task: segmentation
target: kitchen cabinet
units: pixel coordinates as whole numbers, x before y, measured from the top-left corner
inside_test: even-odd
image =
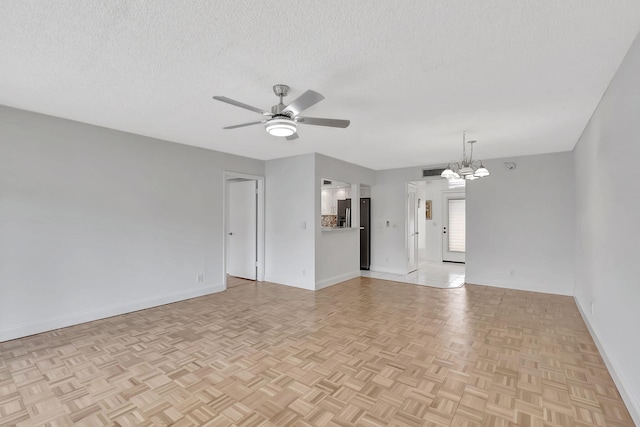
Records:
[[[337,204],[335,194],[335,189],[322,189],[321,194],[321,215],[335,215],[337,211]]]
[[[337,188],[321,189],[321,215],[337,215],[337,210],[338,200],[345,200],[350,198],[350,187],[340,187],[342,188]]]
[[[322,179],[321,182],[322,187],[321,190],[321,215],[338,215],[338,200],[346,200],[351,198],[351,187],[348,183],[340,182],[328,179]]]

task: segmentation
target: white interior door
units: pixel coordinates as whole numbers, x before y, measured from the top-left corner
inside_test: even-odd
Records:
[[[443,251],[443,261],[464,263],[466,250],[466,201],[464,195],[455,195],[452,194],[443,196],[443,232],[442,237]]]
[[[408,186],[408,197],[407,220],[407,261],[408,273],[417,270],[418,266],[418,219],[417,196],[417,185],[409,183]]]
[[[256,181],[248,180],[249,181],[230,182],[228,196],[229,204],[227,238],[227,274],[256,281],[257,267],[257,252],[256,248],[257,234],[257,210]]]

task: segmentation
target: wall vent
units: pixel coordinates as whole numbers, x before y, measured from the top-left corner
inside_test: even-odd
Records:
[[[440,168],[438,169],[423,169],[422,173],[422,177],[429,177],[440,176],[441,174],[444,170],[444,168]]]

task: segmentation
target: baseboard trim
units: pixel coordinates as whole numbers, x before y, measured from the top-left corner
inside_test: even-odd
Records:
[[[477,278],[472,275],[466,274],[465,279],[468,284],[477,284],[483,286],[487,286],[505,289],[517,290],[540,293],[573,297],[573,292],[567,289],[567,290],[558,291],[553,289],[541,289],[531,286],[527,283],[523,283],[519,281],[510,280],[500,281],[497,280]]]
[[[615,364],[610,360],[595,331],[590,322],[586,312],[581,305],[578,299],[574,296],[574,300],[583,320],[589,331],[611,375],[613,380],[616,385],[625,404],[635,424],[640,426],[640,403],[635,399],[634,395],[630,392],[625,380],[617,373],[621,371],[616,368]]]
[[[371,271],[383,273],[398,274],[407,274],[407,271],[402,269],[383,267],[379,266],[375,266],[371,265],[369,271]]]
[[[306,285],[301,285],[289,283],[284,283],[286,282],[285,280],[281,280],[277,278],[267,277],[265,277],[265,281],[271,283],[279,285],[292,287],[305,290],[309,290],[313,291],[315,289],[305,286]]]
[[[315,290],[319,290],[351,279],[362,276],[360,270],[356,271],[326,279],[316,283]]]
[[[40,333],[101,319],[159,306],[180,301],[215,293],[226,290],[222,284],[195,289],[191,291],[168,295],[99,309],[86,312],[80,312],[34,323],[20,325],[0,330],[0,342],[16,339]]]

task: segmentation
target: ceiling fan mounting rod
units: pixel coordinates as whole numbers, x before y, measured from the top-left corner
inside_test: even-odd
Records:
[[[276,96],[280,97],[280,101],[282,102],[282,98],[287,96],[289,94],[290,88],[288,85],[281,84],[277,84],[273,86],[273,90],[276,95]]]
[[[286,107],[282,99],[289,94],[290,88],[289,86],[282,84],[277,84],[273,86],[273,91],[280,99],[279,104],[272,106],[272,114],[281,115],[282,110]]]

